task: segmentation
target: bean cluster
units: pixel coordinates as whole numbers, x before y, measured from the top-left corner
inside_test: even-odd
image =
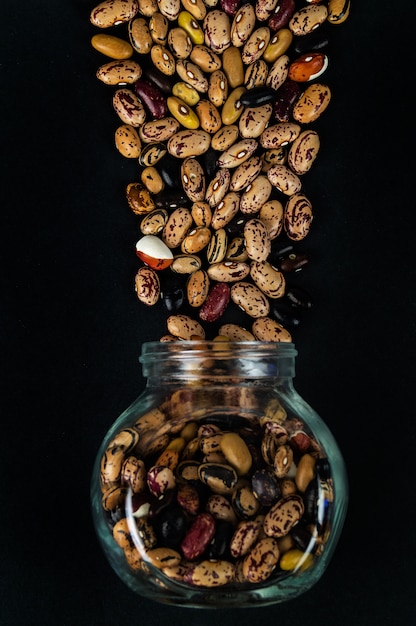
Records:
[[[158,585],[184,584],[192,588],[227,587],[243,588],[272,583],[296,572],[301,573],[314,566],[323,553],[331,531],[331,509],[334,495],[333,482],[326,454],[302,420],[288,413],[276,399],[269,400],[258,416],[251,412],[262,401],[248,388],[233,388],[233,400],[228,396],[228,409],[189,421],[189,406],[198,406],[197,396],[204,390],[180,389],[171,393],[164,402],[122,428],[111,438],[101,458],[102,505],[110,532],[131,570]],[[217,405],[227,406],[225,397]]]
[[[320,138],[311,125],[324,113],[331,99],[331,90],[321,79],[327,67],[328,25],[343,23],[350,13],[350,0],[307,1],[273,0],[104,0],[91,11],[90,21],[99,32],[91,36],[92,47],[110,59],[96,70],[98,79],[112,87],[112,105],[121,123],[115,130],[115,146],[123,156],[138,162],[138,179],[126,186],[127,205],[139,218],[140,237],[135,252],[142,262],[133,281],[139,302],[151,307],[161,301],[169,315],[163,341],[221,336],[236,340],[292,341],[291,330],[299,325],[304,311],[312,307],[312,296],[291,282],[291,277],[309,263],[309,254],[296,246],[308,236],[313,218],[313,204],[304,192],[302,177],[309,172],[320,150]],[[230,312],[243,312],[243,317],[222,317]]]

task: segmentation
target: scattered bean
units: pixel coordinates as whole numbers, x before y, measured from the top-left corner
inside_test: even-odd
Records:
[[[149,307],[162,305],[178,314],[186,302],[194,309],[200,321],[183,316],[166,338],[205,337],[205,327],[236,305],[246,313],[248,329],[230,322],[221,326],[227,338],[255,340],[291,341],[290,331],[302,321],[301,311],[311,307],[311,297],[286,281],[287,274],[298,272],[310,262],[309,254],[295,248],[310,232],[313,216],[312,203],[304,189],[303,177],[315,165],[321,144],[317,131],[308,127],[322,115],[331,101],[331,87],[318,81],[328,66],[329,58],[326,49],[332,24],[342,24],[350,14],[350,0],[332,0],[303,4],[294,0],[258,0],[239,4],[234,0],[181,0],[104,0],[90,12],[90,23],[101,32],[91,35],[91,46],[111,60],[97,68],[97,79],[113,88],[113,108],[120,122],[115,131],[115,146],[121,155],[139,164],[138,180],[126,186],[127,203],[139,219],[142,236],[135,249],[143,265],[135,274],[135,289],[138,300]],[[275,245],[285,237],[296,246],[291,251],[276,256]],[[257,305],[250,301],[253,288],[261,293]],[[173,286],[174,276],[185,275],[182,285]],[[154,236],[164,248],[145,238]],[[165,268],[162,289],[159,272]]]

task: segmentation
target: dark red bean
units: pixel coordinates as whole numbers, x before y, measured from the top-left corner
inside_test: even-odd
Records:
[[[172,91],[173,81],[167,75],[160,71],[157,67],[150,63],[145,69],[144,76],[147,79],[157,87],[162,93],[166,95],[170,95]]]
[[[272,31],[276,31],[282,28],[286,27],[295,10],[295,0],[279,0],[276,6],[274,13],[270,17],[268,21],[268,26]]]
[[[153,118],[160,119],[166,116],[168,110],[165,96],[163,94],[158,88],[143,79],[139,79],[134,84],[134,91]]]
[[[220,4],[221,6],[222,11],[223,11],[228,15],[232,17],[236,14],[238,10],[241,5],[241,0],[221,0]]]
[[[273,115],[276,120],[282,122],[287,122],[291,120],[291,115],[294,107],[301,94],[301,87],[297,82],[287,79],[275,93],[275,98],[273,102]]]
[[[189,560],[193,560],[204,553],[207,547],[214,537],[215,531],[215,520],[209,513],[200,513],[195,519],[181,543],[181,550],[185,558]]]
[[[205,301],[201,307],[199,313],[201,320],[208,322],[214,322],[222,316],[226,309],[229,303],[231,290],[229,285],[226,283],[217,283],[210,291]]]

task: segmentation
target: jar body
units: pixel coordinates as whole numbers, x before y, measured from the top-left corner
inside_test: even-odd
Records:
[[[348,497],[346,473],[341,453],[330,431],[318,415],[293,388],[295,348],[292,344],[198,342],[144,343],[141,360],[148,381],[145,391],[116,421],[104,438],[95,461],[91,486],[93,519],[99,540],[113,569],[132,590],[160,602],[202,608],[257,606],[286,601],[306,591],[321,578],[336,546],[345,517]]]

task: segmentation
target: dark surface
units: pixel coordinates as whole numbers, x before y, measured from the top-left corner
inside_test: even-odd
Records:
[[[334,27],[327,81],[333,89],[333,100],[320,125],[322,149],[309,183],[316,213],[309,245],[314,261],[298,280],[314,294],[315,306],[294,336],[298,350],[296,388],[330,426],[344,454],[349,472],[351,499],[344,531],[327,573],[314,589],[288,604],[250,610],[202,611],[163,606],[132,594],[112,572],[96,540],[90,517],[89,486],[91,469],[98,445],[112,422],[144,388],[138,361],[141,342],[162,335],[163,312],[152,314],[137,302],[131,282],[138,265],[134,250],[139,228],[124,199],[124,186],[136,178],[136,165],[120,157],[112,143],[117,123],[106,88],[95,79],[96,68],[105,60],[90,46],[89,12],[95,3],[77,0],[67,2],[2,0],[1,25],[2,203],[1,321],[2,409],[1,443],[0,622],[3,626],[62,626],[192,624],[252,625],[253,621],[284,626],[388,626],[416,623],[414,498],[416,294],[415,282],[412,126],[414,102],[411,92],[414,75],[413,2],[353,2],[351,17],[343,26]]]

